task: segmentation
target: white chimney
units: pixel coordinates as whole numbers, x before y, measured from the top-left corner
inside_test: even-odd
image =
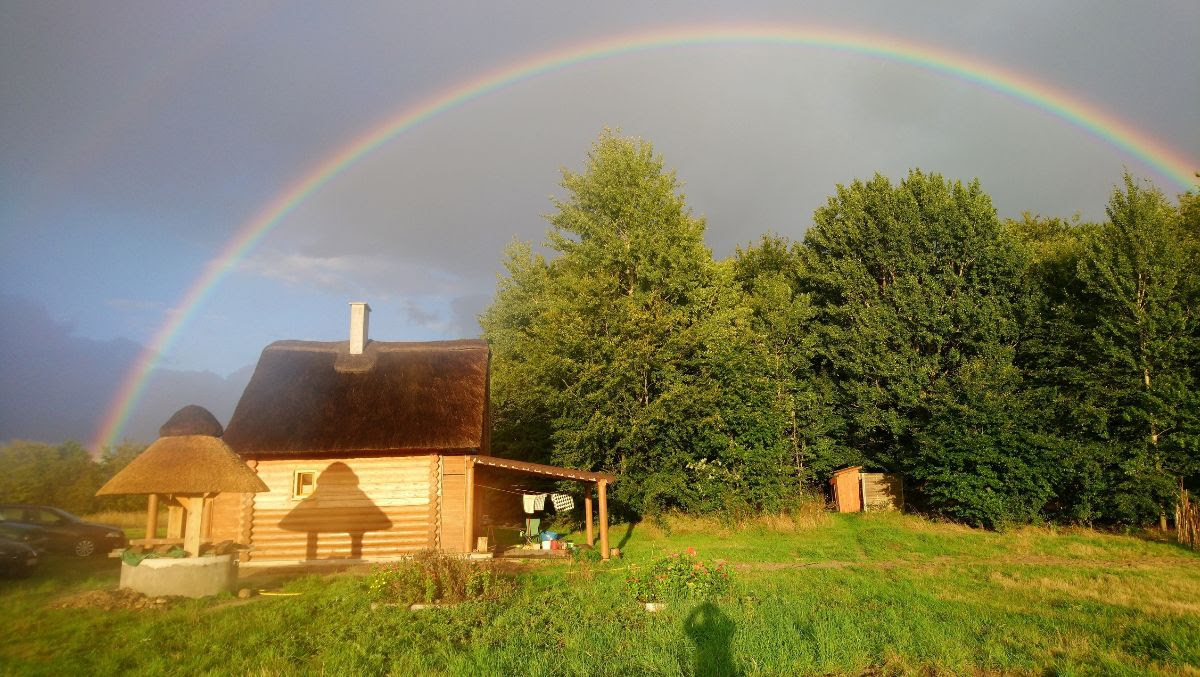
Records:
[[[349,353],[353,355],[361,355],[368,340],[368,321],[371,308],[366,302],[350,302],[350,324]]]

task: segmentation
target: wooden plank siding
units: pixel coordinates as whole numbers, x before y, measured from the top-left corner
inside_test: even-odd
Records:
[[[442,456],[442,483],[439,502],[440,506],[439,525],[439,548],[446,552],[463,552],[466,532],[467,509],[466,502],[466,465],[464,456],[448,456]]]
[[[888,473],[861,473],[864,507],[864,511],[882,511],[903,509],[903,497],[902,480],[898,474]]]
[[[243,533],[245,529],[244,518],[248,516],[248,502],[254,494],[230,493],[220,493],[211,500],[211,517],[207,539],[214,543],[219,543],[227,540],[242,543],[247,543],[243,538]]]
[[[408,553],[435,546],[429,520],[436,507],[432,504],[437,488],[433,484],[438,457],[433,455],[323,459],[258,459],[256,472],[271,491],[256,494],[244,514],[249,513],[250,561],[272,560],[295,561],[337,558],[382,558]],[[301,498],[293,497],[293,482],[296,471],[316,472],[316,488],[310,496]]]

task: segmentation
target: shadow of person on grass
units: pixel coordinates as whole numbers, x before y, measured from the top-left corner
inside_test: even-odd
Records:
[[[693,608],[685,621],[683,628],[695,645],[694,675],[740,675],[734,664],[731,653],[732,637],[735,631],[735,623],[712,602],[705,602]]]

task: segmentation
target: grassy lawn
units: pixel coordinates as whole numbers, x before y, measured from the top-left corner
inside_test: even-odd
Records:
[[[181,601],[165,609],[145,611],[54,608],[58,601],[86,590],[116,587],[115,560],[75,561],[54,558],[33,579],[0,581],[0,673],[39,674],[138,672],[296,674],[679,674],[731,672],[750,674],[955,674],[988,672],[1030,674],[1200,673],[1200,556],[1169,543],[1077,530],[1026,529],[1000,534],[929,522],[910,516],[883,514],[817,517],[804,524],[778,523],[726,529],[703,521],[676,520],[668,530],[648,524],[614,527],[609,537],[627,553],[622,560],[591,566],[567,562],[536,565],[520,574],[518,588],[500,600],[468,602],[451,608],[413,612],[395,606],[372,609],[362,572],[250,578],[248,584],[299,595]],[[625,580],[631,569],[690,546],[706,559],[725,559],[736,569],[732,593],[711,601],[677,601],[650,615],[630,596]]]

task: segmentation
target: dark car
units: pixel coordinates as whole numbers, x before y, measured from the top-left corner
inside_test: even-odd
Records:
[[[36,550],[25,543],[0,536],[0,574],[10,576],[22,576],[27,575],[35,569],[39,561],[39,556]]]
[[[46,506],[5,504],[0,506],[0,521],[32,525],[39,528],[45,534],[47,550],[71,554],[86,557],[124,547],[129,543],[121,527],[87,522],[61,509]]]
[[[35,525],[5,521],[0,518],[0,537],[24,543],[35,549],[39,554],[46,551],[48,547],[49,537],[43,529]]]

